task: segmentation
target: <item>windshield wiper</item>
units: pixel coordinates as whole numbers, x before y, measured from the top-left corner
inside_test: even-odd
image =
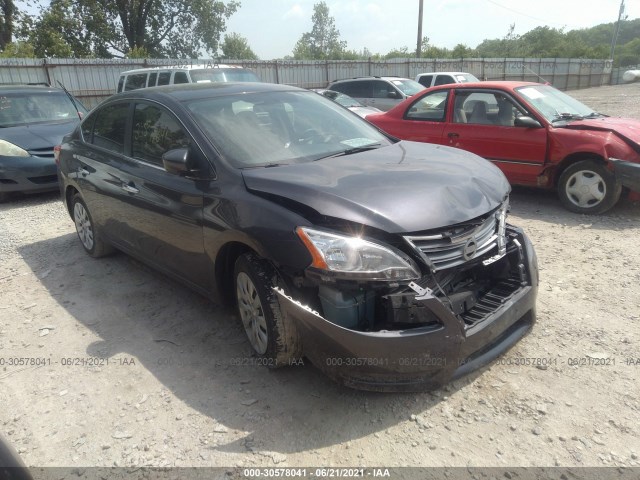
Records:
[[[241,167],[242,170],[248,169],[267,168],[285,166],[290,164],[286,163],[279,163],[274,163],[264,164],[260,164],[254,165]]]
[[[381,145],[379,142],[374,144],[370,144],[365,146],[349,148],[349,149],[317,158],[313,161],[350,155],[362,152],[379,148]]]
[[[593,118],[602,117],[606,117],[609,116],[598,112],[597,112],[594,111],[583,117],[586,118]]]
[[[565,112],[561,113],[556,111],[556,112],[554,116],[553,122],[557,121],[572,120],[581,120],[585,118],[582,115]]]

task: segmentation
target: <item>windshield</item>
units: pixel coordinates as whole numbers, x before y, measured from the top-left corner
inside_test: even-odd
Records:
[[[65,93],[63,91],[58,92],[20,93],[0,94],[0,127],[4,128],[14,126],[41,123],[61,122],[71,120],[79,120],[78,113],[73,103]],[[78,107],[82,113],[86,113],[79,103]]]
[[[520,87],[516,89],[535,109],[539,113],[551,122],[582,118],[588,116],[598,115],[591,108],[583,104],[577,100],[551,86],[545,85],[536,85],[532,86]]]
[[[210,140],[233,166],[243,168],[310,162],[331,156],[354,153],[363,149],[375,148],[392,143],[385,136],[367,122],[352,114],[336,103],[313,92],[263,92],[234,96],[217,97],[187,102],[187,107]]]
[[[468,73],[463,73],[465,74],[456,74],[454,75],[458,83],[477,82],[479,82],[479,79],[473,75]]]
[[[411,96],[425,89],[425,87],[419,83],[413,80],[407,79],[394,79],[389,81],[397,88],[407,96]]]
[[[217,68],[208,68],[210,69],[194,70],[190,71],[191,78],[194,83],[221,82],[260,82],[260,80],[252,71],[243,69]]]

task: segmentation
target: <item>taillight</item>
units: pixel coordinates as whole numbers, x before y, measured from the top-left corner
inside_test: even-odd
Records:
[[[61,147],[60,145],[56,145],[53,150],[54,152],[54,156],[56,164],[59,166],[60,162],[60,155]]]

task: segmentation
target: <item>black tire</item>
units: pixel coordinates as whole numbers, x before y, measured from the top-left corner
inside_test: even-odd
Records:
[[[291,319],[282,314],[277,294],[273,291],[273,287],[282,286],[282,282],[277,272],[270,262],[253,253],[245,253],[236,260],[234,271],[234,288],[237,308],[239,316],[253,350],[260,357],[265,359],[264,365],[274,368],[287,365],[301,357],[301,344],[296,327]]]
[[[104,241],[99,230],[94,223],[88,208],[79,194],[75,194],[72,199],[71,208],[71,212],[76,228],[77,233],[82,245],[85,250],[91,257],[98,258],[112,253],[114,249],[111,245]]]
[[[593,160],[583,160],[569,166],[561,175],[558,182],[558,193],[563,206],[572,212],[584,214],[602,214],[614,206],[621,196],[622,186],[616,179],[614,174],[603,165]]]

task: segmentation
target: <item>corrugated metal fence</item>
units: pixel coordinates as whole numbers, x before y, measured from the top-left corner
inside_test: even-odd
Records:
[[[369,60],[355,61],[305,61],[285,60],[263,61],[225,61],[226,64],[239,65],[252,69],[266,82],[286,84],[307,88],[323,88],[332,80],[373,75],[415,78],[416,74],[434,71],[460,71],[469,72],[484,80],[516,80],[549,82],[561,90],[570,90],[610,84],[612,80],[612,61],[606,60],[551,58],[487,58],[450,60],[442,59],[399,59],[384,61]],[[177,60],[157,59],[0,59],[0,84],[19,83],[44,83],[55,85],[59,82],[91,108],[115,92],[119,74],[130,69],[159,66],[198,65],[213,66],[217,61],[209,59]]]

